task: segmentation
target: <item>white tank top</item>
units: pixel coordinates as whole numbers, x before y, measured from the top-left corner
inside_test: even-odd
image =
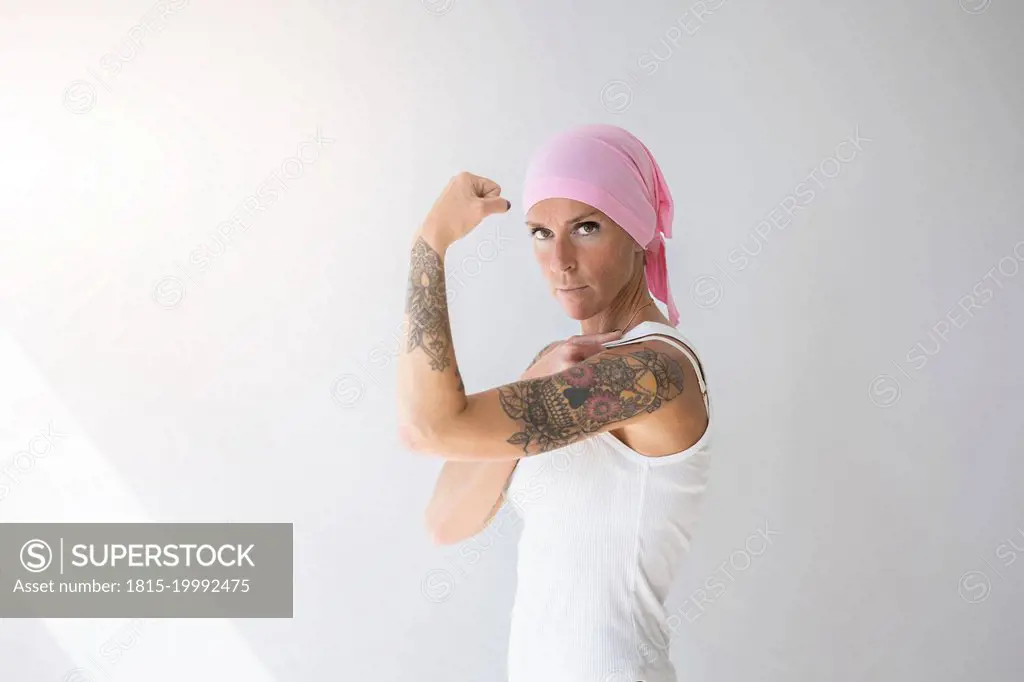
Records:
[[[684,451],[661,457],[642,456],[606,431],[572,445],[519,460],[505,495],[524,521],[518,546],[517,585],[511,616],[507,674],[510,682],[676,682],[675,670],[668,657],[670,635],[664,603],[690,547],[693,530],[708,479],[712,423],[711,404],[700,363],[682,343],[694,348],[675,328],[658,322],[642,322],[605,348],[655,337],[679,347],[694,365],[709,417],[707,428],[697,443]]]

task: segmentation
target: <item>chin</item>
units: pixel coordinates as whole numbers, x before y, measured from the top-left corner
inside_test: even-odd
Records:
[[[567,304],[563,304],[562,307],[567,316],[575,320],[582,321],[594,316],[597,312],[590,309],[590,306]]]
[[[602,308],[599,303],[600,298],[595,290],[589,289],[584,296],[566,296],[555,290],[552,292],[560,306],[568,317],[580,321],[588,319],[600,313]]]

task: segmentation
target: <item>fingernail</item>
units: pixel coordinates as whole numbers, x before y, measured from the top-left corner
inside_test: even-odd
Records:
[[[507,207],[506,211],[511,209],[511,203],[510,201],[506,199]]]

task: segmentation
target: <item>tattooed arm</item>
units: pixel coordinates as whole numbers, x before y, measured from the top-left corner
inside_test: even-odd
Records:
[[[400,436],[406,445],[415,449],[418,444],[432,441],[434,428],[467,409],[467,398],[455,358],[449,321],[445,284],[444,257],[449,246],[470,232],[487,216],[507,212],[511,204],[500,195],[501,187],[489,178],[463,172],[451,178],[412,240],[403,342],[405,347],[399,353],[398,363]]]
[[[436,425],[429,438],[417,444],[417,450],[442,456],[450,460],[479,461],[518,459],[564,446],[589,437],[593,434],[633,424],[648,417],[682,394],[684,373],[682,363],[657,340],[606,349],[560,372],[547,376],[519,381],[468,396],[466,408],[453,417]]]
[[[420,229],[414,236],[411,249],[402,350],[398,356],[399,401],[402,439],[406,446],[416,450],[415,444],[430,439],[436,424],[449,419],[465,410],[467,403],[464,386],[457,366],[450,327],[445,282],[444,257],[449,243],[428,230]]]

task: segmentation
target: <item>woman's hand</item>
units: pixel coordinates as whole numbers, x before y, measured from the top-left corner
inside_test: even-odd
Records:
[[[620,338],[623,333],[620,329],[609,332],[585,335],[576,335],[550,346],[522,375],[521,379],[532,379],[557,373],[588,358],[604,349],[603,344]]]
[[[431,237],[430,241],[450,245],[470,232],[488,215],[502,213],[510,209],[511,203],[500,196],[501,189],[498,184],[489,179],[466,172],[462,172],[452,178],[435,202],[424,223],[422,231]]]

